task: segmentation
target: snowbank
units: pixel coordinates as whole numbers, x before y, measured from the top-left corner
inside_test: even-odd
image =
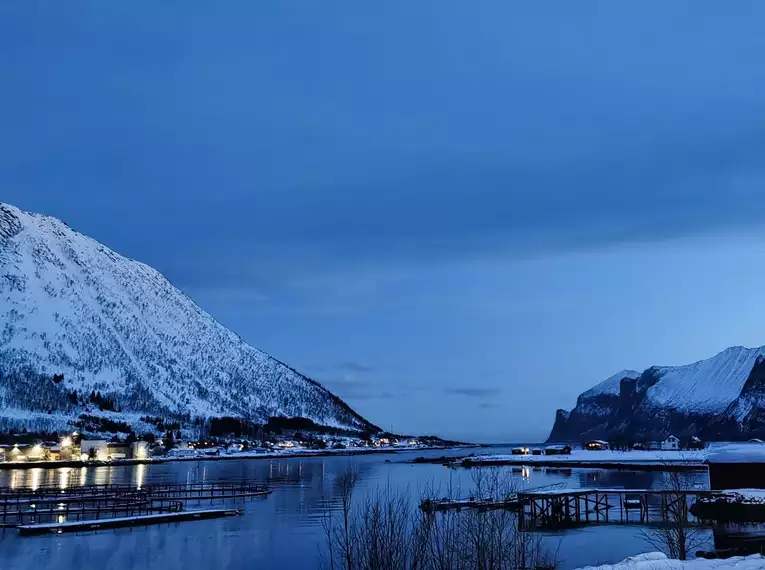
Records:
[[[760,555],[754,555],[746,557],[734,557],[726,559],[698,559],[683,561],[667,558],[663,553],[648,553],[629,558],[616,564],[588,567],[579,570],[712,570],[725,569],[748,570],[760,570],[765,569],[765,558]]]
[[[720,501],[753,504],[765,504],[765,489],[735,489],[733,490],[725,490],[716,492],[708,497],[703,498],[703,500],[715,502]]]
[[[736,463],[765,462],[765,444],[761,443],[735,443],[712,448],[708,451],[708,461],[711,463]]]

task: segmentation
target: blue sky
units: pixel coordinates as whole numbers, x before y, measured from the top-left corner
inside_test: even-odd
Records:
[[[0,200],[57,216],[121,253],[150,263],[245,339],[325,383],[375,423],[398,430],[493,441],[546,437],[557,407],[572,407],[577,394],[622,368],[687,363],[736,344],[762,345],[762,199],[765,188],[765,4],[750,2],[383,2],[142,2],[6,3],[0,6]]]

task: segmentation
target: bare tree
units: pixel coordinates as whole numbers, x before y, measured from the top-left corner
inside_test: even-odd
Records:
[[[666,479],[663,486],[666,492],[662,508],[666,511],[661,526],[641,531],[643,540],[654,548],[665,553],[671,558],[682,560],[686,560],[689,553],[695,551],[704,541],[699,528],[691,523],[687,498],[687,491],[691,490],[694,478],[690,474],[673,470],[671,465],[667,465]]]
[[[540,536],[519,531],[517,513],[507,509],[471,509],[422,514],[412,503],[409,493],[385,489],[369,494],[362,503],[351,506],[352,491],[358,476],[339,477],[337,483],[340,492],[339,511],[336,517],[326,516],[327,557],[324,566],[330,570],[341,568],[348,570],[476,570],[551,569],[557,566],[556,558],[545,549]],[[474,498],[509,499],[517,490],[517,481],[507,469],[476,469],[473,474]],[[449,487],[450,496],[454,497],[455,488]]]
[[[336,494],[339,498],[340,515],[341,519],[339,525],[333,516],[332,503],[326,500],[325,483],[322,481],[322,490],[324,509],[322,520],[322,524],[329,552],[323,562],[324,566],[331,570],[338,568],[345,568],[345,570],[354,570],[352,530],[352,509],[354,489],[359,478],[359,473],[354,467],[350,467],[338,476],[334,483]]]

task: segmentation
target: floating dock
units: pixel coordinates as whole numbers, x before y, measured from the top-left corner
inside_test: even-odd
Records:
[[[18,526],[21,535],[34,535],[54,533],[58,534],[66,532],[83,532],[128,527],[188,521],[212,519],[240,515],[241,511],[234,509],[215,509],[211,510],[187,511],[180,512],[105,519],[76,521],[56,523],[46,523]]]
[[[480,498],[470,497],[466,499],[455,499],[451,498],[433,499],[426,499],[420,503],[419,508],[425,512],[430,513],[453,510],[460,511],[463,509],[476,509],[481,511],[502,509],[509,510],[517,510],[521,508],[522,503],[518,493],[511,493],[500,499],[493,498],[489,497],[485,498]],[[564,485],[560,483],[555,484],[525,489],[525,493],[539,493],[552,491],[561,489]]]
[[[512,495],[504,499],[498,500],[489,498],[447,499],[427,499],[421,502],[419,507],[423,512],[430,513],[453,510],[460,511],[464,509],[476,509],[481,511],[502,509],[515,510],[520,508],[521,504],[516,495]]]

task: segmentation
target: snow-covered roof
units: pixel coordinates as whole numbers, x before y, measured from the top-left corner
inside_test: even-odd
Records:
[[[713,448],[709,452],[707,458],[707,463],[765,463],[765,446],[759,443],[736,443]]]
[[[673,435],[669,435],[666,439],[665,441],[674,440],[680,441],[678,440],[680,439]]]
[[[587,442],[587,444],[596,443],[603,445],[608,445],[608,442],[603,440],[591,440]]]

